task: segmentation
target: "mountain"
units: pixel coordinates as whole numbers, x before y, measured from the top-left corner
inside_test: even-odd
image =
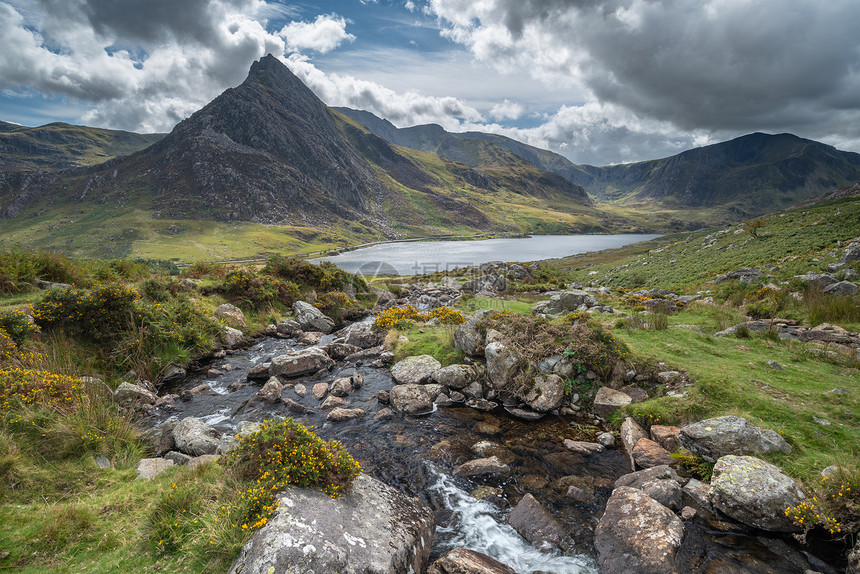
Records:
[[[61,169],[101,163],[117,156],[127,155],[148,147],[162,138],[165,134],[139,134],[130,132],[71,125],[64,123],[52,123],[38,127],[29,127],[0,121],[0,169]]]
[[[831,189],[860,181],[860,154],[841,151],[833,147],[789,134],[773,135],[754,133],[725,142],[694,149],[663,159],[601,167],[574,164],[562,156],[499,135],[476,132],[450,133],[437,124],[400,128],[368,112],[338,108],[343,113],[360,122],[373,132],[393,143],[433,153],[478,168],[493,160],[485,142],[518,156],[540,169],[553,172],[582,187],[596,199],[622,205],[679,210],[688,209],[712,209],[717,219],[751,217],[787,207]]]
[[[253,64],[244,83],[227,91],[175,127],[172,132],[144,150],[89,167],[56,171],[0,170],[0,214],[16,224],[4,241],[63,247],[83,253],[108,249],[112,255],[133,252],[147,243],[164,247],[166,235],[184,234],[208,248],[214,242],[235,249],[210,229],[226,229],[218,235],[249,237],[248,226],[259,225],[254,233],[279,249],[298,244],[345,245],[375,239],[498,231],[515,232],[550,231],[563,232],[629,229],[629,222],[596,209],[583,189],[556,174],[542,170],[514,154],[493,147],[494,160],[485,162],[480,169],[392,144],[324,104],[276,58],[270,55]],[[225,228],[194,223],[206,221],[229,225]]]

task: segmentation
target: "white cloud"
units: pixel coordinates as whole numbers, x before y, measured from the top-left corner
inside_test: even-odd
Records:
[[[355,40],[355,36],[345,31],[347,22],[344,18],[332,15],[318,15],[314,22],[292,22],[283,27],[279,34],[286,42],[288,50],[294,52],[305,50],[312,50],[322,53],[330,52],[339,46],[345,41],[351,42]]]
[[[494,105],[489,112],[490,116],[498,120],[507,119],[515,120],[521,117],[526,111],[524,106],[518,103],[506,99],[501,103]]]

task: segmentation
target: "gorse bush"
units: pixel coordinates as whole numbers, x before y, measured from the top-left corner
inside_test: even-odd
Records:
[[[82,266],[73,263],[63,256],[50,251],[25,251],[19,248],[0,252],[0,293],[9,294],[27,292],[34,288],[36,280],[40,279],[52,282],[65,283],[73,283],[78,281],[84,274]]]
[[[27,338],[38,331],[38,327],[34,323],[23,311],[16,310],[4,311],[0,312],[0,329],[17,344],[21,344]]]
[[[343,290],[347,284],[352,284],[360,293],[368,290],[366,282],[361,278],[340,269],[330,262],[324,261],[318,264],[313,264],[296,257],[286,257],[279,255],[274,255],[269,258],[260,273],[291,281],[305,287],[325,292]]]
[[[819,526],[826,528],[830,534],[838,538],[843,538],[860,531],[860,471],[841,468],[833,475],[823,478],[809,499],[795,506],[786,508],[785,514],[806,530]]]
[[[289,306],[301,297],[298,286],[291,281],[284,280],[263,274],[258,274],[245,269],[238,269],[227,274],[224,283],[225,292],[230,298],[239,303],[255,309],[278,303]]]
[[[350,298],[345,293],[338,291],[331,291],[317,298],[313,305],[336,321],[344,319],[350,319],[361,313],[362,309],[358,301]]]
[[[112,283],[97,285],[90,290],[71,288],[53,290],[47,293],[43,300],[33,306],[33,316],[37,324],[44,329],[60,329],[71,335],[96,342],[108,341],[114,339],[129,326],[135,310],[134,304],[140,297],[139,293],[133,288],[123,284]]]
[[[434,319],[438,319],[442,325],[458,325],[466,321],[466,317],[462,312],[446,307],[440,307],[432,310],[426,313],[422,313],[410,305],[403,307],[393,307],[385,310],[379,313],[374,321],[373,328],[380,329],[396,328],[401,330],[410,328],[417,322],[426,322]]]

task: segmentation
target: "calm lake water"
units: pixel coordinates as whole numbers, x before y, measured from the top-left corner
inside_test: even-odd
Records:
[[[655,234],[610,234],[604,235],[536,235],[526,238],[508,238],[473,241],[423,241],[387,243],[354,250],[335,256],[320,258],[314,261],[329,260],[340,268],[353,273],[358,272],[366,275],[383,274],[409,275],[431,273],[493,261],[522,262],[564,257],[575,254],[619,247],[632,243],[649,240],[659,236]]]

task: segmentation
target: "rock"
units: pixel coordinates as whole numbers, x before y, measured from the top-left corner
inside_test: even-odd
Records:
[[[803,275],[794,276],[794,278],[808,284],[815,289],[822,290],[832,284],[837,282],[837,280],[831,276],[826,274],[812,273],[808,273]]]
[[[111,461],[101,454],[96,454],[94,453],[93,457],[96,465],[100,468],[106,469],[112,467]]]
[[[477,311],[470,319],[456,327],[454,333],[454,346],[467,355],[481,355],[484,351],[484,337],[478,329],[477,324],[484,315],[484,311]]]
[[[681,373],[677,371],[664,371],[656,374],[656,378],[659,383],[664,384],[668,384],[674,381],[680,377]]]
[[[301,325],[297,322],[290,319],[287,319],[277,323],[276,328],[278,333],[289,337],[293,337],[301,333],[302,329]]]
[[[433,407],[433,401],[427,391],[422,385],[412,384],[404,384],[402,385],[396,385],[389,391],[389,399],[393,408],[405,414],[422,414],[432,411]]]
[[[527,405],[536,411],[541,412],[548,412],[557,408],[561,405],[565,397],[565,384],[560,376],[553,374],[547,375],[539,375],[535,376],[533,385],[525,392],[521,398]]]
[[[505,474],[510,471],[510,467],[502,462],[495,456],[471,460],[459,466],[455,471],[455,476],[474,476],[488,474]]]
[[[620,388],[619,391],[629,396],[634,403],[643,401],[648,400],[649,396],[646,390],[640,387],[631,385],[627,385],[627,386]]]
[[[153,478],[162,472],[174,466],[174,461],[163,458],[147,458],[139,461],[136,468],[137,472],[136,479],[149,479]]]
[[[187,465],[190,470],[204,464],[211,463],[215,463],[219,460],[220,456],[216,455],[200,455],[202,456],[193,457],[188,460]]]
[[[440,369],[441,365],[439,361],[429,355],[408,356],[394,365],[391,370],[391,374],[399,384],[420,384],[429,382],[434,372]]]
[[[482,399],[484,391],[483,387],[479,381],[474,381],[462,389],[461,390],[462,394],[468,397],[475,399]]]
[[[569,535],[561,525],[532,495],[527,493],[514,508],[508,516],[507,521],[520,535],[541,551],[549,552],[558,548]]]
[[[823,289],[823,292],[827,294],[834,294],[850,296],[856,295],[860,289],[856,284],[848,281],[840,281],[829,285]]]
[[[558,317],[579,310],[582,305],[588,308],[599,305],[597,301],[592,293],[577,289],[571,289],[551,296],[548,301],[539,303],[533,307],[533,313],[540,313],[555,317]]]
[[[288,397],[285,397],[281,399],[283,403],[286,407],[288,411],[299,414],[304,414],[311,410],[300,403]]]
[[[433,374],[433,380],[437,383],[445,386],[451,389],[463,389],[478,378],[478,373],[476,368],[472,365],[460,364],[454,364],[436,370]]]
[[[116,403],[122,407],[137,410],[143,410],[150,406],[155,404],[158,399],[157,395],[140,386],[126,382],[121,382],[114,393],[114,399]]]
[[[328,383],[320,382],[322,383],[316,383],[312,388],[311,394],[314,398],[318,400],[322,400],[326,395],[329,389]]]
[[[156,455],[162,455],[176,448],[173,431],[177,423],[171,420],[168,420],[150,429],[146,430],[142,433],[142,437],[146,443]]]
[[[673,511],[677,511],[681,508],[682,502],[682,488],[680,484],[673,480],[652,480],[646,482],[641,486],[640,490],[664,506]]]
[[[727,455],[721,457],[715,465],[710,490],[710,500],[714,507],[735,520],[752,527],[774,532],[792,532],[802,530],[785,512],[788,507],[795,506],[807,498],[801,486],[773,465],[754,457]]]
[[[628,454],[631,470],[635,470],[635,462],[632,455],[633,450],[636,444],[639,440],[648,436],[645,430],[634,420],[630,417],[627,417],[622,424],[620,430],[620,436],[624,449]]]
[[[435,525],[432,511],[417,499],[408,497],[391,487],[364,474],[355,479],[351,489],[339,499],[333,499],[318,489],[289,487],[278,495],[279,509],[242,549],[229,571],[230,574],[317,573],[369,574],[374,573],[406,574],[423,572],[427,565]]]
[[[522,360],[519,354],[512,349],[497,341],[488,344],[484,351],[486,357],[487,371],[488,378],[492,387],[498,390],[506,387],[512,380]]]
[[[233,349],[241,346],[244,340],[244,335],[242,331],[228,326],[223,327],[221,332],[223,341],[225,346],[230,349]]]
[[[350,378],[350,382],[354,390],[355,389],[359,389],[363,386],[364,382],[364,377],[358,370],[354,370]]]
[[[687,425],[680,430],[680,443],[692,452],[710,462],[714,462],[721,457],[727,455],[756,455],[776,452],[791,453],[791,446],[773,430],[764,430],[751,424],[745,419],[735,416],[726,416],[721,418],[710,419]]]
[[[614,490],[607,504],[606,509],[595,531],[595,546],[598,553],[598,564],[601,574],[659,573],[677,573],[675,557],[685,532],[683,524],[671,511],[639,490],[622,486]]]
[[[349,395],[353,389],[351,377],[341,377],[332,382],[330,389],[331,394],[338,397],[345,397]]]
[[[376,346],[382,344],[382,335],[373,330],[371,323],[362,322],[351,325],[344,339],[345,344],[353,345],[362,349],[368,349]]]
[[[320,370],[329,368],[334,365],[334,361],[322,350],[316,347],[311,347],[303,350],[289,352],[273,358],[271,364],[269,371],[271,376],[297,377],[308,374],[314,373]]]
[[[601,444],[581,441],[575,441],[568,439],[566,439],[562,442],[567,449],[582,455],[587,456],[604,452],[605,448]]]
[[[714,336],[719,337],[735,335],[737,333],[742,330],[751,333],[765,333],[770,331],[774,328],[770,321],[757,320],[755,321],[749,321],[732,326],[722,331],[717,332]]]
[[[329,395],[321,404],[320,409],[325,410],[343,407],[350,403],[344,398],[333,395]]]
[[[428,569],[426,574],[517,574],[514,570],[502,563],[484,554],[471,550],[459,548],[448,552],[436,560]]]
[[[565,495],[566,497],[585,504],[589,504],[594,502],[594,495],[593,493],[574,485],[569,486]]]
[[[744,283],[752,283],[765,274],[762,270],[750,267],[745,267],[719,276],[715,279],[715,283],[717,284],[730,279],[736,279]]]
[[[277,377],[270,377],[263,387],[256,394],[253,398],[261,401],[274,403],[280,401],[284,389],[283,384],[279,381]]]
[[[651,439],[667,451],[672,452],[676,451],[681,447],[679,435],[680,433],[680,428],[675,426],[653,425],[650,428]]]
[[[166,385],[168,386],[180,382],[187,376],[187,372],[183,367],[176,365],[170,365],[161,372],[158,377],[158,381],[160,385]]]
[[[194,417],[186,417],[178,423],[172,432],[177,450],[184,453],[194,456],[198,456],[206,454],[215,454],[220,443],[221,437],[221,433],[198,418]]]
[[[710,485],[702,482],[696,479],[691,478],[682,488],[682,493],[685,498],[693,503],[698,510],[704,511],[707,517],[713,517],[716,513],[711,503],[710,492]]]
[[[697,510],[689,506],[685,506],[682,510],[680,514],[681,519],[686,522],[692,520],[697,514]]]
[[[485,421],[478,421],[473,427],[473,431],[480,434],[491,435],[489,436],[497,435],[501,433],[501,427],[495,424]]]
[[[784,368],[777,362],[772,360],[768,360],[767,359],[766,364],[770,367],[777,370],[784,370]]]
[[[655,442],[647,438],[643,438],[638,441],[633,450],[633,457],[636,464],[642,468],[651,468],[656,466],[669,465],[674,465],[678,463],[665,449]]]
[[[247,330],[247,327],[244,315],[241,309],[229,303],[226,303],[219,306],[216,310],[214,315],[216,319],[223,321],[228,326],[243,331]]]
[[[481,411],[487,412],[491,411],[499,405],[497,403],[483,399],[470,398],[465,401],[465,405],[471,408]]]
[[[248,380],[267,380],[270,376],[271,361],[256,364],[249,370],[246,376]]]
[[[303,301],[297,301],[293,304],[292,309],[297,321],[304,331],[318,331],[324,333],[330,333],[334,327],[334,322],[313,305]]]
[[[480,457],[485,458],[495,456],[504,464],[510,464],[516,459],[516,455],[511,451],[505,447],[491,441],[483,440],[473,444],[470,448],[471,451]]]
[[[171,461],[177,466],[183,466],[187,464],[193,457],[183,453],[176,451],[171,451],[166,453],[163,458]]]
[[[606,448],[614,448],[616,443],[615,437],[612,433],[608,432],[602,432],[597,437],[597,442]]]
[[[356,346],[344,343],[336,342],[325,346],[323,350],[333,359],[338,360],[343,360],[348,357],[362,351],[362,349]]]
[[[632,401],[631,397],[619,391],[606,387],[601,387],[597,392],[593,402],[592,411],[599,416],[605,417],[611,414],[617,410],[631,403]]]
[[[383,421],[392,419],[395,416],[392,410],[388,408],[380,409],[374,418],[378,421]]]
[[[362,408],[347,409],[338,407],[334,409],[327,415],[326,420],[333,422],[342,422],[358,418],[364,417],[366,413]]]
[[[623,486],[634,488],[641,490],[645,483],[657,480],[670,480],[681,484],[685,481],[676,470],[667,465],[662,465],[631,473],[622,476],[615,481],[614,486],[616,488]]]
[[[848,553],[847,559],[847,563],[846,574],[860,574],[860,540],[857,540],[852,551]]]
[[[303,398],[307,396],[307,389],[305,385],[301,384],[297,384],[293,387],[293,391],[298,397]]]

